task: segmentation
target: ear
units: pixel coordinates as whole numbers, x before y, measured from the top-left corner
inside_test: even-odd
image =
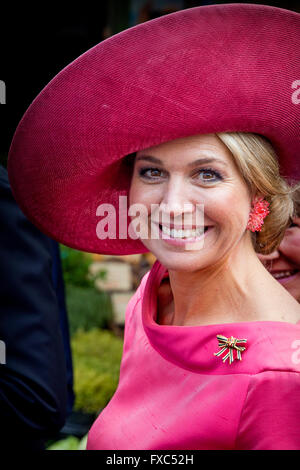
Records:
[[[258,200],[263,199],[264,199],[265,195],[261,194],[263,193],[258,192],[253,196],[252,201],[252,205],[254,205]]]

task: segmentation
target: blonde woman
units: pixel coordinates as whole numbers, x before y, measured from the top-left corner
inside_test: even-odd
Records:
[[[33,102],[18,127],[11,146],[8,169],[15,196],[24,211],[39,228],[63,243],[75,248],[98,253],[123,254],[151,252],[158,258],[127,305],[123,354],[118,387],[112,399],[99,416],[89,432],[87,449],[300,449],[300,415],[299,304],[270,274],[258,259],[257,253],[267,254],[278,246],[294,213],[292,198],[299,175],[299,124],[298,87],[300,14],[264,5],[228,4],[198,7],[177,12],[133,27],[92,48],[59,73]]]

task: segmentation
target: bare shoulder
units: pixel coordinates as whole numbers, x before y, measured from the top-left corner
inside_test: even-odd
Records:
[[[288,311],[284,311],[283,316],[282,315],[283,320],[281,321],[286,321],[292,323],[296,323],[300,322],[300,305],[298,304],[294,307],[296,308],[292,308]]]
[[[287,322],[296,324],[296,323],[300,322],[300,305],[296,299],[288,292],[284,288],[278,295],[274,295],[274,297],[270,300],[270,304],[268,310],[269,315],[271,315],[273,320]]]

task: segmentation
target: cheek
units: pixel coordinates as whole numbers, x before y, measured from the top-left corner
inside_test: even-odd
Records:
[[[285,285],[285,287],[290,294],[300,303],[300,284],[298,279],[294,279],[296,280]]]
[[[133,205],[136,201],[137,197],[136,199],[136,194],[135,189],[132,185],[129,191],[128,200],[128,206],[129,206]]]
[[[221,194],[216,195],[206,202],[204,209],[206,216],[210,219],[225,227],[242,229],[247,222],[250,209],[249,203],[247,199],[239,198],[236,192],[232,193],[231,192],[227,193],[222,192]]]
[[[144,204],[145,193],[142,189],[141,185],[138,179],[134,177],[133,177],[130,188],[129,193],[129,204],[131,205],[139,203],[140,204]]]
[[[279,247],[280,251],[284,254],[292,259],[295,254],[299,259],[300,251],[300,229],[297,229],[297,233],[293,234],[286,234]]]
[[[138,202],[139,194],[139,188],[134,176],[133,176],[130,187],[129,191],[129,195],[128,199],[129,205],[136,204],[134,203]]]
[[[136,182],[132,182],[129,192],[128,202],[131,209],[131,214],[137,214],[135,215],[130,215],[130,218],[133,219],[136,217],[140,217],[144,222],[150,216],[152,208],[150,204],[155,204],[156,202],[154,195],[150,187],[149,189],[142,184],[137,180]],[[134,207],[134,205],[142,205],[142,212],[139,212],[139,209]]]

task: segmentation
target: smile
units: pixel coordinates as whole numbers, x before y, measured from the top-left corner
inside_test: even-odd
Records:
[[[163,226],[159,225],[159,231],[160,237],[163,241],[165,243],[172,246],[180,248],[180,247],[185,248],[187,244],[196,246],[198,242],[202,243],[207,234],[214,227],[210,226],[207,226],[203,228],[185,230],[179,229],[170,228]]]
[[[171,228],[165,226],[159,225],[159,227],[163,234],[164,234],[172,238],[187,239],[191,238],[193,239],[202,236],[205,231],[206,231],[208,227],[203,227],[195,229],[188,229],[186,230]]]
[[[293,276],[299,272],[300,271],[296,269],[294,270],[287,270],[283,271],[271,272],[272,276],[276,279],[278,280],[282,279],[289,278],[292,276]]]

